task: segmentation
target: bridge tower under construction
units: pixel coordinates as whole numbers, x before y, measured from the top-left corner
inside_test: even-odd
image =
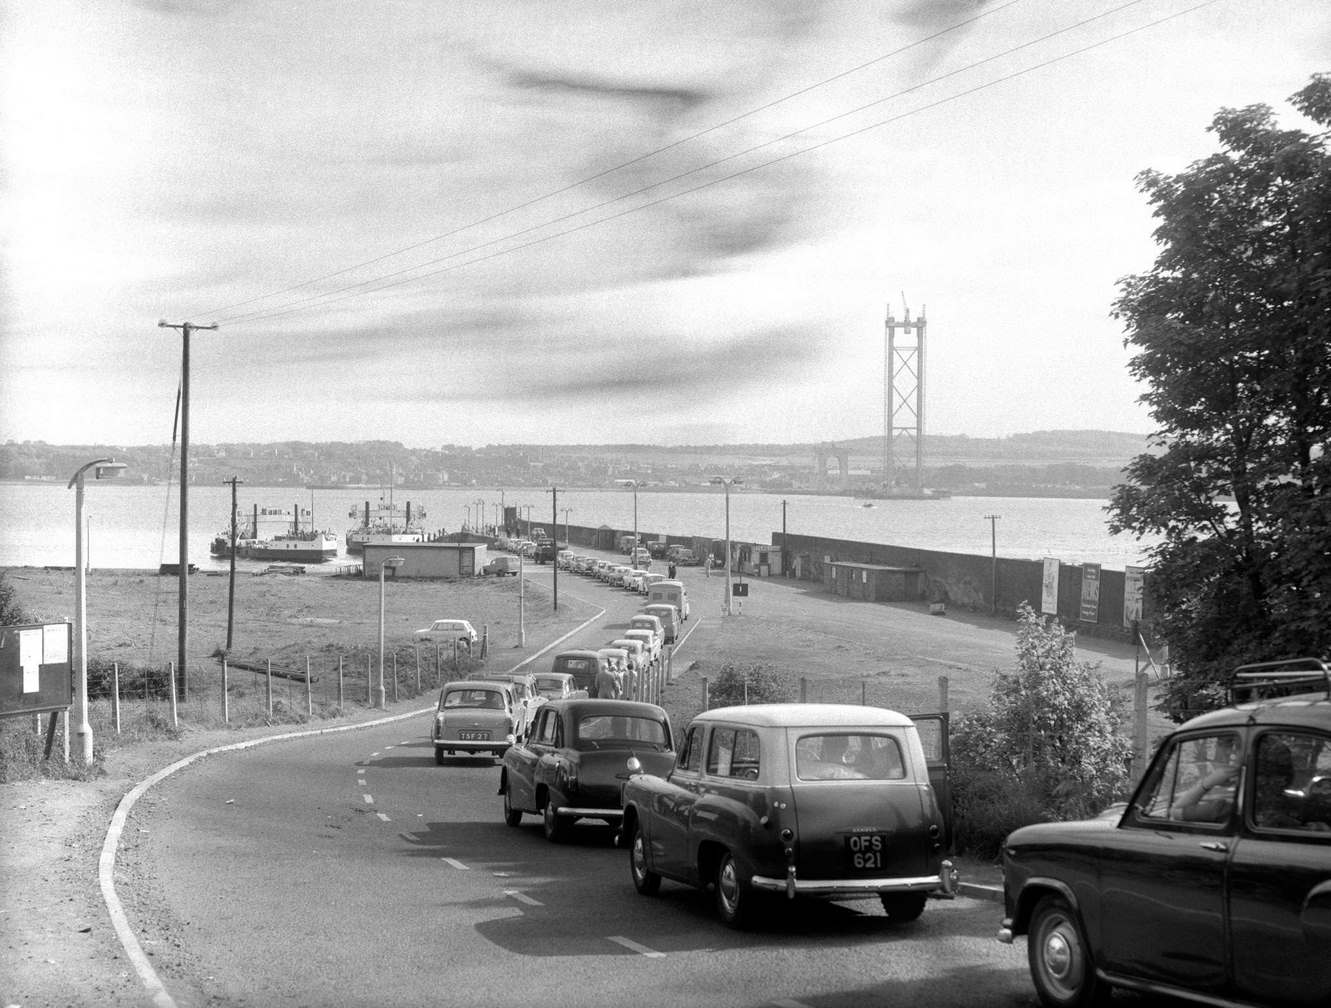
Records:
[[[903,304],[904,318],[898,321],[888,305],[885,319],[883,475],[882,491],[884,496],[925,497],[923,445],[924,441],[926,353],[926,322],[924,309],[912,320],[909,307]]]

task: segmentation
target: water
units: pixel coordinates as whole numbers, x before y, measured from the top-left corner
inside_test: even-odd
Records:
[[[850,497],[730,492],[728,525],[733,540],[765,543],[784,528],[793,533],[988,556],[991,548],[989,515],[996,515],[998,556],[1033,559],[1051,555],[1067,563],[1094,562],[1112,570],[1145,563],[1145,543],[1108,534],[1103,500],[961,497],[939,500],[876,500],[871,508]],[[126,485],[88,480],[85,493],[88,559],[91,567],[156,570],[159,564],[178,560],[179,492],[176,486]],[[6,524],[0,543],[0,566],[73,566],[75,551],[75,491],[60,484],[0,484],[0,509]],[[637,527],[641,532],[725,538],[727,505],[721,487],[689,492],[637,491]],[[357,523],[347,512],[379,501],[379,489],[309,490],[291,487],[264,488],[245,485],[236,498],[243,513],[258,506],[311,508],[316,528],[332,530],[340,538],[345,562],[345,531]],[[426,507],[425,528],[453,532],[483,510],[486,524],[494,522],[502,496],[498,488],[394,490],[393,501]],[[189,496],[188,560],[203,569],[226,569],[228,560],[209,557],[210,541],[229,527],[230,487],[192,485]],[[558,538],[563,539],[564,508],[572,525],[634,529],[634,495],[630,490],[559,490]],[[508,488],[501,501],[550,531],[553,522],[551,492],[534,488]],[[260,567],[265,563],[240,561],[239,566]]]

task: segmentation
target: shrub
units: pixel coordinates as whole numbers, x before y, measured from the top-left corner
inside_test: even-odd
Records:
[[[714,682],[709,683],[708,695],[710,707],[741,706],[751,704],[788,702],[792,692],[788,678],[779,674],[774,667],[755,664],[742,666],[726,663],[721,669]]]

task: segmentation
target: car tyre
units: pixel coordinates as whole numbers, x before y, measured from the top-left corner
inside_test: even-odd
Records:
[[[567,821],[555,813],[555,804],[552,799],[548,799],[542,811],[543,823],[543,831],[546,839],[553,843],[563,843],[567,836],[568,825]]]
[[[1047,1008],[1092,1008],[1106,1003],[1109,990],[1096,976],[1094,964],[1080,921],[1068,902],[1062,896],[1050,895],[1040,900],[1032,914],[1028,937],[1028,963],[1033,982],[1042,1003]]]
[[[881,893],[880,897],[883,908],[891,922],[902,924],[912,922],[918,919],[924,911],[927,900],[925,893]]]
[[[640,823],[635,822],[632,836],[629,847],[631,876],[636,890],[639,894],[650,896],[657,894],[660,888],[662,877],[648,868],[646,863],[645,842]]]
[[[445,761],[445,751],[443,746],[435,746],[435,760],[437,765],[443,765]]]
[[[731,853],[727,852],[722,855],[717,866],[715,882],[715,900],[718,916],[726,926],[737,929],[745,928],[750,920],[754,895],[746,880],[742,878],[738,864]]]
[[[504,822],[510,827],[516,827],[520,825],[523,815],[522,811],[512,807],[510,799],[510,791],[506,786],[503,796],[503,800]]]

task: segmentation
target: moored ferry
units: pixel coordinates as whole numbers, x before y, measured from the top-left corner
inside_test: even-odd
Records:
[[[297,505],[294,510],[254,505],[248,517],[238,511],[236,525],[236,556],[250,559],[281,560],[296,563],[320,563],[337,558],[338,540],[334,533],[301,527],[312,525],[312,510]],[[230,556],[232,530],[228,527],[217,534],[212,541],[210,553],[217,557]]]
[[[401,505],[392,501],[391,492],[388,501],[381,497],[376,507],[372,509],[369,501],[364,502],[364,508],[352,507],[347,515],[352,518],[361,518],[361,523],[346,532],[346,549],[348,554],[359,554],[363,552],[365,545],[390,545],[402,543],[417,543],[426,541],[426,531],[423,524],[426,513],[423,507],[413,508],[411,502]]]

